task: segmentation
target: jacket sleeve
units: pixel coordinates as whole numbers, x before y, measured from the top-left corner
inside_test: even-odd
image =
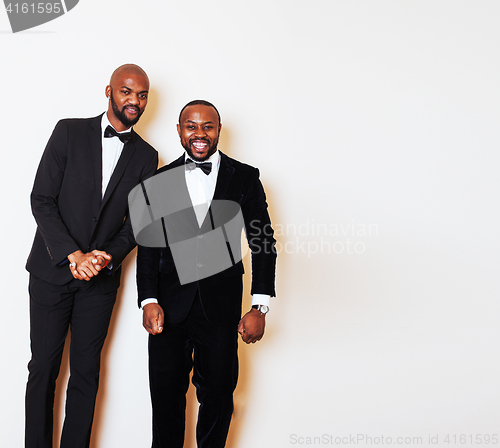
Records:
[[[251,294],[264,294],[275,297],[275,270],[277,254],[276,253],[274,234],[267,208],[266,196],[261,182],[260,182],[258,169],[255,169],[254,176],[252,176],[251,181],[245,201],[242,204],[242,210],[244,218],[246,235],[251,252],[252,276],[252,281]]]
[[[137,254],[136,274],[137,278],[138,300],[138,306],[140,307],[143,300],[150,298],[159,299],[159,274],[160,248],[152,248],[138,245]]]
[[[68,124],[61,120],[56,126],[48,142],[40,162],[35,179],[31,197],[31,203],[32,211],[40,232],[43,238],[53,266],[57,265],[64,261],[67,256],[80,248],[70,234],[62,219],[58,205],[58,198],[65,173],[68,153]]]

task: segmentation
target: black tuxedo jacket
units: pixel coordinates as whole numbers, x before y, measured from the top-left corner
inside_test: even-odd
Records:
[[[219,273],[181,286],[170,248],[147,247],[139,245],[137,259],[137,280],[139,305],[146,298],[156,298],[164,310],[166,322],[170,324],[181,323],[186,317],[198,291],[206,317],[212,322],[226,325],[236,325],[241,316],[243,262],[239,261],[231,267]],[[274,233],[271,227],[264,190],[259,178],[259,170],[221,154],[220,165],[213,200],[227,200],[237,202],[242,210],[246,233],[252,255],[252,294],[266,294],[275,297],[275,289],[274,285],[276,257]],[[165,192],[170,195],[189,195],[183,174],[179,179],[173,191]],[[184,165],[184,154],[179,159],[158,170],[157,174]],[[206,232],[207,218],[200,229],[198,227],[194,213],[191,209],[191,220],[187,216],[186,226],[195,224],[200,234]]]
[[[38,227],[26,267],[30,273],[50,283],[61,285],[73,279],[67,261],[67,256],[79,249],[85,253],[95,249],[107,251],[113,258],[113,270],[104,269],[95,279],[101,291],[108,292],[118,288],[120,280],[120,266],[124,258],[134,247],[135,243],[128,213],[128,193],[139,182],[153,175],[157,167],[158,157],[157,151],[134,132],[132,140],[124,147],[102,199],[102,162],[101,115],[94,118],[61,120],[56,126],[43,154],[36,176],[31,196],[32,210]]]

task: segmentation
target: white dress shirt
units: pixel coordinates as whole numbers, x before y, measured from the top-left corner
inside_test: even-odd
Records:
[[[218,150],[210,157],[203,162],[212,162],[212,167],[211,172],[207,175],[200,168],[190,169],[185,168],[185,176],[187,187],[199,226],[201,227],[214,195],[220,164],[220,154]],[[269,306],[270,300],[270,295],[260,294],[254,294],[252,297],[252,305],[264,305]],[[141,308],[150,303],[158,303],[156,298],[148,298],[141,301]],[[190,159],[189,155],[185,153],[185,160]]]
[[[218,150],[210,157],[203,162],[211,162],[212,164],[211,172],[207,175],[200,169],[185,169],[185,176],[187,187],[195,212],[200,228],[202,224],[210,206],[215,190],[220,163],[220,154]],[[190,158],[185,152],[185,161]]]
[[[104,197],[105,192],[113,172],[116,166],[122,152],[124,144],[118,137],[112,137],[104,138],[104,132],[108,125],[113,127],[109,121],[106,113],[102,116],[101,125],[102,155],[102,186],[101,197]],[[118,133],[130,132],[131,128]]]

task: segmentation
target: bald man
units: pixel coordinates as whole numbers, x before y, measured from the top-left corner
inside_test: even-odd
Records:
[[[154,174],[158,163],[157,151],[141,138],[132,128],[144,111],[148,100],[149,80],[145,72],[137,65],[127,64],[115,70],[105,91],[108,102],[107,112],[97,117],[85,119],[65,119],[58,122],[42,156],[31,195],[32,212],[38,225],[26,268],[29,272],[31,359],[28,365],[29,373],[26,395],[26,423],[25,448],[52,448],[54,391],[68,328],[71,328],[70,375],[67,391],[66,414],[61,437],[60,448],[84,448],[89,447],[99,377],[100,357],[120,281],[121,262],[136,245],[128,215],[128,192],[140,182]]]

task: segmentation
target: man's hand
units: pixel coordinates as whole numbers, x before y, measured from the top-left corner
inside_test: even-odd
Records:
[[[265,314],[259,313],[261,312],[253,308],[252,310],[245,314],[240,321],[238,328],[238,331],[242,337],[243,341],[248,344],[257,342],[263,337],[265,329]]]
[[[112,256],[103,251],[96,251],[85,253],[79,250],[67,256],[70,263],[70,268],[74,278],[80,280],[84,280],[89,281],[92,277],[96,276],[99,272],[112,258]]]
[[[163,330],[164,320],[164,314],[163,310],[159,304],[155,303],[149,303],[143,307],[143,327],[152,335],[160,334]]]
[[[109,264],[110,264],[112,260],[112,256],[109,254],[103,251],[97,250],[93,250],[91,254],[95,257],[92,261],[93,265],[95,266],[96,270],[100,271],[101,270]]]

